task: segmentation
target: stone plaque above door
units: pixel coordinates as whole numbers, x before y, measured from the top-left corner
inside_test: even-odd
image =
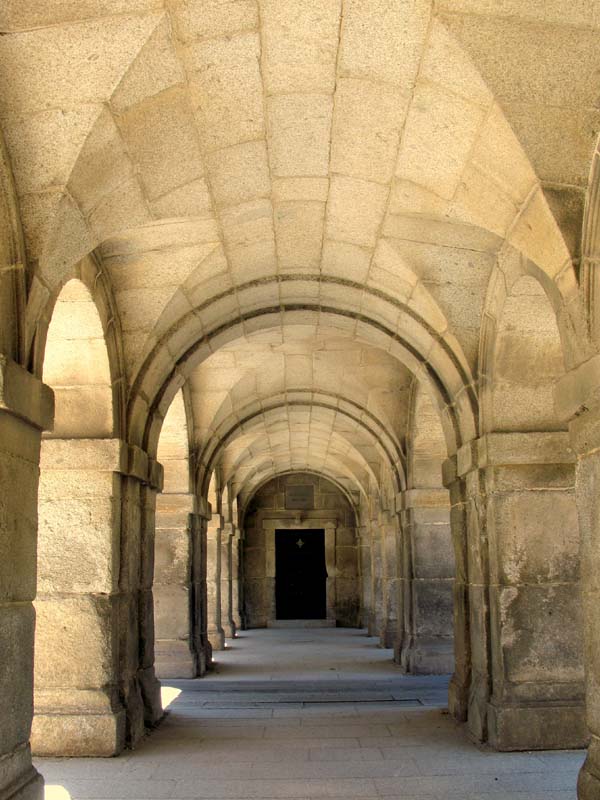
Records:
[[[285,487],[285,510],[310,510],[314,508],[314,485],[290,485]]]

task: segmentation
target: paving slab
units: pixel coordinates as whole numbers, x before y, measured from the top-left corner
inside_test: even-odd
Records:
[[[134,750],[112,759],[36,759],[37,766],[47,779],[46,800],[285,800],[313,800],[321,798],[385,800],[576,800],[576,776],[585,756],[584,750],[525,753],[496,753],[476,748],[446,711],[448,676],[404,676],[392,662],[390,651],[382,650],[362,631],[338,629],[309,630],[271,629],[246,632],[219,656],[218,665],[207,679],[162,682],[166,715],[161,725]]]

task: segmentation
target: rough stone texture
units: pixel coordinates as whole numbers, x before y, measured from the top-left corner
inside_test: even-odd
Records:
[[[491,434],[458,459],[458,471],[465,476],[468,542],[466,556],[466,590],[471,610],[469,621],[470,651],[473,674],[468,701],[468,722],[471,735],[500,749],[526,749],[582,746],[587,740],[584,724],[581,605],[579,582],[580,545],[574,493],[574,458],[565,433]]]
[[[476,739],[503,749],[581,743],[584,682],[593,743],[579,790],[586,799],[599,793],[597,647],[594,617],[596,408],[600,394],[600,163],[597,90],[600,17],[592,1],[397,0],[277,2],[273,0],[115,0],[7,3],[0,10],[0,399],[5,422],[0,444],[10,457],[0,492],[0,514],[6,513],[0,556],[0,596],[8,609],[23,598],[8,649],[21,646],[22,675],[29,674],[35,559],[39,555],[39,722],[47,742],[58,716],[87,728],[81,743],[121,735],[133,745],[162,715],[154,673],[156,620],[160,650],[201,673],[210,660],[209,627],[216,647],[243,622],[240,607],[266,621],[272,604],[272,551],[259,536],[238,551],[237,536],[249,537],[244,515],[258,490],[284,475],[309,474],[337,486],[355,511],[353,522],[329,531],[329,616],[363,624],[410,669],[447,669],[452,626],[455,647],[449,706]],[[18,764],[0,788],[26,772],[27,691],[9,684],[11,710],[6,753],[20,746]],[[47,429],[39,511],[39,549],[35,538],[36,448],[27,424]],[[56,388],[55,427],[51,426],[40,378]],[[95,663],[88,672],[77,644],[86,634]],[[188,517],[165,510],[184,495]],[[327,520],[337,513],[336,501],[318,511]],[[169,409],[181,409],[171,439]],[[76,614],[69,633],[60,622]]]

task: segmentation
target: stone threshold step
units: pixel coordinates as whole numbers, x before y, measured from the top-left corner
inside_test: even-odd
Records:
[[[284,629],[297,628],[301,629],[312,628],[336,628],[336,621],[325,619],[321,620],[315,619],[309,619],[305,620],[299,619],[297,620],[271,620],[266,623],[268,628]]]
[[[337,696],[319,697],[312,697],[300,696],[298,697],[281,697],[266,699],[240,699],[236,701],[218,700],[207,700],[196,705],[200,709],[233,709],[254,708],[264,706],[275,706],[288,704],[301,707],[312,707],[324,704],[330,705],[335,704],[389,704],[406,706],[414,708],[420,708],[424,706],[423,702],[417,698],[369,697],[341,697]],[[176,705],[172,710],[177,713]]]

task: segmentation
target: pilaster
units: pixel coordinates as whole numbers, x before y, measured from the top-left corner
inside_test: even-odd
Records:
[[[194,520],[194,495],[187,493],[163,493],[157,496],[154,584],[155,618],[155,651],[157,675],[162,678],[195,678],[201,673],[198,652],[194,635],[194,610],[193,595],[195,551],[198,545]]]
[[[579,581],[579,538],[574,495],[574,458],[566,432],[492,433],[461,448],[454,463],[445,470],[464,482],[465,514],[453,523],[457,535],[465,531],[471,672],[468,703],[468,727],[472,737],[502,750],[539,749],[581,746],[586,739],[583,724],[583,675],[580,667],[581,655]],[[445,482],[460,497],[462,491],[451,478]],[[455,552],[461,550],[455,540]]]
[[[579,774],[578,787],[578,800],[600,800],[600,619],[598,613],[600,598],[600,356],[597,356],[566,375],[557,388],[556,405],[563,414],[570,417],[569,431],[571,444],[576,454],[576,491],[581,543],[581,585],[583,604],[583,619],[586,690],[586,724],[590,738],[586,760]]]
[[[212,651],[218,651],[224,649],[225,635],[222,625],[221,616],[221,565],[222,555],[221,544],[223,521],[221,514],[213,514],[207,524],[206,539],[206,573],[207,603],[207,632]]]
[[[232,541],[234,533],[233,525],[230,523],[224,523],[221,533],[221,570],[220,579],[221,589],[220,593],[221,603],[221,624],[225,638],[235,638],[236,628],[232,613],[233,604],[232,558]]]
[[[126,744],[136,745],[148,726],[154,725],[162,715],[159,684],[154,675],[153,579],[155,495],[161,486],[161,467],[141,450],[117,439],[46,439],[42,444],[40,508],[40,588],[37,604],[36,704],[32,741],[36,753],[46,755],[107,756],[120,752]]]
[[[454,555],[451,542],[449,497],[447,490],[439,488],[408,489],[396,496],[396,509],[400,516],[400,528],[398,561],[400,568],[401,615],[398,621],[398,633],[395,649],[395,659],[404,672],[412,674],[444,674],[452,672],[454,662],[453,641],[453,607]]]
[[[29,742],[33,709],[33,662],[35,617],[32,603],[36,589],[36,544],[38,471],[41,431],[51,426],[53,414],[53,396],[51,390],[29,373],[4,355],[0,355],[0,654],[0,706],[3,710],[0,743],[0,800],[40,800],[43,796],[43,780],[32,765]]]
[[[232,618],[236,631],[242,630],[243,624],[241,612],[241,599],[240,592],[241,582],[240,578],[241,572],[241,558],[242,542],[240,529],[234,527],[231,545],[231,572],[232,594],[231,606]]]

